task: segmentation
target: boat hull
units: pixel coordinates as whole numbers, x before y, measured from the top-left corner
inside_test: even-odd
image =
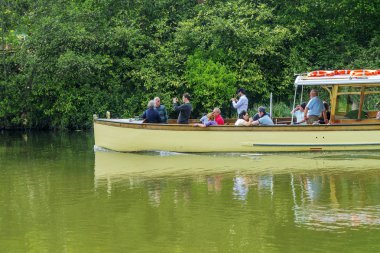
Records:
[[[168,125],[119,122],[115,120],[95,120],[94,124],[95,146],[122,152],[149,151],[196,152],[289,152],[312,151],[335,151],[358,150],[380,150],[380,124],[352,125],[343,125],[293,126],[289,125],[279,126],[266,126],[246,127],[222,126],[202,128],[189,125]]]

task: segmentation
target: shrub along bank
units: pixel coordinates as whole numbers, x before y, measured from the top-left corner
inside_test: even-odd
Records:
[[[171,110],[171,98],[186,92],[191,94],[194,107],[193,117],[210,110],[215,106],[221,107],[224,117],[232,116],[235,112],[229,101],[238,87],[246,88],[252,109],[253,104],[268,104],[269,94],[273,93],[275,104],[280,102],[290,105],[292,101],[294,74],[316,69],[369,68],[379,68],[380,40],[378,21],[380,17],[375,1],[365,0],[276,1],[270,0],[262,1],[240,0],[233,1],[159,0],[155,1],[137,0],[72,0],[6,0],[1,17],[2,25],[0,99],[0,126],[13,127],[82,129],[91,127],[93,113],[103,116],[108,109],[114,117],[128,117],[141,114],[149,100],[160,95],[162,102],[168,107],[171,118],[176,116]]]

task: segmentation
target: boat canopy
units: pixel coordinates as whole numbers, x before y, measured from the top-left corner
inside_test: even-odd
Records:
[[[348,75],[331,76],[321,77],[310,77],[306,75],[298,75],[295,81],[295,86],[321,86],[344,85],[362,85],[369,86],[375,84],[380,84],[380,75],[355,77]]]

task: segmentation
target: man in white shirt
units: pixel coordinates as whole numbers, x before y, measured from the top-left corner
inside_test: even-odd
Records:
[[[248,98],[246,97],[246,93],[244,89],[240,88],[237,92],[238,96],[239,96],[239,100],[238,100],[235,98],[233,98],[231,99],[233,107],[238,110],[237,111],[238,115],[243,111],[247,111],[248,109]]]
[[[297,105],[290,113],[296,117],[296,124],[299,124],[306,125],[306,120],[304,118],[304,111],[306,107],[306,103],[302,103],[301,105]]]

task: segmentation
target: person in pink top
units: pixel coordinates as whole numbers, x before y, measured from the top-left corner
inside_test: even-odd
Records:
[[[217,125],[224,125],[224,120],[221,115],[221,111],[220,109],[216,107],[215,109],[214,107],[213,113],[215,120],[216,121]]]

